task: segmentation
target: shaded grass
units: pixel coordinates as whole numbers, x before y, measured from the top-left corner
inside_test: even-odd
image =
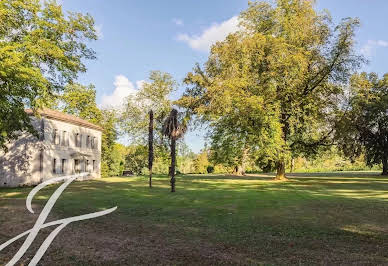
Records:
[[[85,222],[96,228],[103,227],[114,235],[137,237],[136,231],[128,233],[124,228],[129,225],[131,229],[141,226],[147,228],[144,238],[151,238],[154,233],[160,237],[159,241],[172,246],[179,242],[194,250],[200,249],[194,255],[164,259],[157,262],[163,264],[188,264],[198,257],[206,264],[225,263],[234,258],[225,257],[227,253],[236,254],[236,260],[230,263],[255,264],[313,264],[317,263],[330,264],[388,264],[388,225],[388,178],[379,176],[377,172],[346,172],[341,173],[293,174],[287,182],[272,181],[272,175],[251,175],[243,177],[216,175],[194,175],[177,177],[177,193],[169,193],[169,181],[167,177],[158,176],[153,179],[153,189],[148,189],[146,177],[112,178],[73,183],[64,193],[55,206],[55,215],[61,218],[83,214],[118,206],[118,210],[107,217]],[[0,206],[10,206],[14,200],[26,198],[30,188],[18,188],[16,189],[0,189]],[[215,258],[203,258],[199,245],[208,244],[218,253]],[[37,202],[42,205],[57,186],[51,186],[38,194]],[[136,263],[147,264],[155,261],[149,261],[146,244],[140,247],[140,255]],[[111,259],[110,263],[124,264],[133,262],[128,254],[119,254],[120,260]],[[76,263],[85,261],[76,255],[71,255]],[[92,260],[90,254],[89,263],[98,263]],[[161,254],[152,254],[157,258]],[[181,253],[188,252],[185,248]]]

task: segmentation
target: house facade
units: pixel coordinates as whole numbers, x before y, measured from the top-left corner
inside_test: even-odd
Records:
[[[33,125],[39,134],[39,138],[26,133],[21,135],[18,139],[9,144],[7,153],[0,151],[0,187],[11,187],[35,185],[54,177],[69,175],[84,172],[90,172],[86,178],[99,178],[101,175],[101,146],[102,128],[80,118],[57,111],[46,109],[39,112],[40,118],[34,116],[32,111],[27,109],[26,111],[31,117]]]

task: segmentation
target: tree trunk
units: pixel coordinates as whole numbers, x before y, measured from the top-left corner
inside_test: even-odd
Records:
[[[245,176],[246,174],[246,168],[248,161],[249,149],[247,148],[246,147],[243,151],[242,161],[241,166],[242,170],[241,174]]]
[[[288,136],[290,131],[289,126],[289,121],[288,123],[289,116],[285,110],[283,104],[281,107],[282,111],[281,118],[281,122],[283,126],[282,128],[284,145],[288,144],[287,143]],[[286,176],[285,169],[286,165],[285,163],[285,159],[280,157],[279,161],[278,161],[276,166],[277,168],[277,174],[275,178],[275,180],[286,180]]]
[[[245,175],[245,171],[243,167],[240,165],[236,165],[238,166],[235,166],[233,174],[238,176],[242,176]]]
[[[384,154],[382,160],[383,166],[383,170],[382,175],[388,175],[388,158],[387,154]]]
[[[293,157],[291,160],[291,166],[290,173],[293,173],[295,168],[295,160]]]
[[[152,188],[152,172],[154,155],[153,146],[153,112],[154,111],[150,110],[149,115],[149,140],[148,138],[149,146],[148,162],[149,174],[149,187]]]
[[[170,171],[171,181],[170,179],[171,187],[171,192],[175,192],[175,171],[176,153],[176,139],[173,137],[171,140],[171,164]]]
[[[287,179],[285,173],[285,162],[284,160],[280,160],[277,164],[277,174],[275,178],[277,180],[285,180]]]

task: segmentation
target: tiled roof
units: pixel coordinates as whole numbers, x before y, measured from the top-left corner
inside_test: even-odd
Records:
[[[77,125],[94,129],[101,131],[103,131],[103,129],[99,126],[94,124],[75,116],[67,114],[54,110],[46,108],[37,111],[42,116],[47,118],[61,121],[66,122]],[[30,115],[33,115],[33,111],[30,109],[25,109],[26,113]]]

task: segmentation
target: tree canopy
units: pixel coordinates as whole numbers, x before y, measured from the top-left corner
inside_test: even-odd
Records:
[[[165,117],[167,117],[172,107],[172,102],[170,99],[171,94],[176,88],[177,83],[170,74],[159,71],[150,71],[149,80],[143,83],[139,90],[135,95],[131,95],[126,98],[125,104],[120,118],[121,122],[120,123],[122,130],[129,135],[134,142],[146,143],[147,141],[149,126],[149,110],[153,111],[155,121],[154,126],[159,135],[155,135],[156,139],[160,142],[161,138],[161,131]]]
[[[292,154],[315,153],[317,147],[325,143],[332,132],[328,124],[333,117],[337,102],[337,95],[340,95],[351,74],[362,63],[362,58],[354,53],[354,35],[360,21],[351,18],[343,19],[339,25],[334,26],[328,13],[320,13],[315,10],[313,1],[303,0],[277,0],[274,5],[262,1],[250,2],[248,9],[240,13],[240,30],[212,46],[208,60],[202,69],[198,64],[187,76],[185,82],[188,86],[184,95],[177,103],[187,109],[189,113],[197,115],[202,121],[220,123],[226,119],[231,119],[233,123],[224,123],[228,128],[230,133],[240,139],[239,134],[252,135],[253,142],[247,142],[249,147],[266,148],[277,163],[277,179],[285,178],[285,163]]]
[[[366,163],[370,166],[383,163],[383,174],[388,176],[388,74],[385,74],[380,80],[377,74],[373,73],[362,73],[352,76],[350,86],[349,96],[344,106],[339,112],[336,126],[337,132],[336,131],[337,142],[347,156],[354,159],[363,154],[365,154]]]
[[[65,13],[60,5],[53,1],[27,0],[1,0],[0,5],[0,141],[0,146],[5,150],[7,141],[17,138],[20,131],[28,131],[32,133],[36,133],[30,123],[29,116],[25,114],[24,109],[26,105],[34,109],[44,106],[55,93],[62,91],[65,86],[70,83],[77,77],[78,73],[87,71],[82,59],[95,59],[95,52],[87,46],[87,41],[97,39],[93,18],[87,14],[69,12]]]

